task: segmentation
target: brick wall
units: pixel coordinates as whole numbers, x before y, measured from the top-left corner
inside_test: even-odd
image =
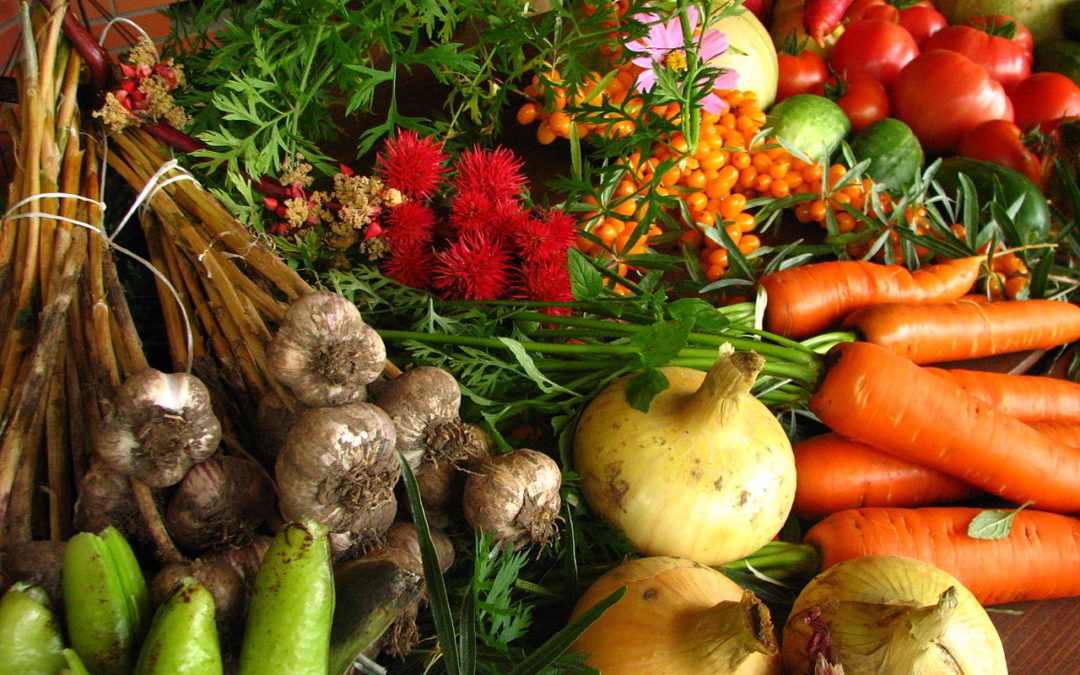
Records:
[[[114,17],[123,17],[135,22],[156,42],[160,42],[168,35],[170,28],[168,19],[159,13],[159,9],[178,0],[69,0],[69,10],[82,19],[89,21],[92,33],[99,39],[107,22]],[[0,55],[6,72],[14,61],[21,36],[19,13],[19,0],[0,0]],[[125,51],[137,34],[129,27],[117,22],[110,28],[105,41],[105,46],[114,53]]]

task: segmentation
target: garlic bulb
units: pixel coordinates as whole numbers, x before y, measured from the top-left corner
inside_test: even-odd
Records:
[[[467,521],[474,529],[493,535],[496,540],[520,549],[533,542],[544,546],[556,534],[561,506],[561,470],[555,461],[545,454],[525,447],[508,453],[492,456],[474,466],[464,486],[463,509]]]
[[[374,543],[392,524],[397,508],[394,488],[400,477],[400,465],[394,452],[395,430],[390,418],[375,405],[363,401],[334,407],[308,409],[300,414],[290,430],[276,460],[275,475],[279,493],[280,509],[286,520],[294,521],[309,518],[323,524],[329,529],[336,556],[349,555]]]
[[[221,426],[212,408],[210,392],[200,379],[188,373],[167,374],[149,367],[131,376],[122,384],[112,402],[112,410],[99,429],[95,442],[96,453],[109,467],[125,475],[133,477],[151,487],[166,487],[178,483],[193,465],[210,457],[216,450],[221,438]]]
[[[365,400],[366,386],[380,375],[385,365],[386,352],[384,343],[376,331],[364,322],[358,309],[344,297],[334,293],[320,291],[304,296],[293,303],[266,350],[269,370],[305,405],[313,407],[333,406]]]

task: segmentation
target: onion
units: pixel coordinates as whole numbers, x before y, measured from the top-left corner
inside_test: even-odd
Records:
[[[948,573],[928,563],[900,556],[865,556],[838,563],[813,578],[798,595],[784,628],[782,656],[784,672],[796,675],[813,672],[824,664],[841,666],[845,675],[935,674],[972,673],[991,675],[1008,673],[1001,639],[985,610],[967,589]]]
[[[657,556],[628,561],[607,572],[591,585],[575,606],[572,617],[577,617],[621,587],[627,587],[625,595],[587,628],[570,649],[587,654],[586,664],[607,675],[650,673],[682,674],[727,673],[742,675],[780,673],[779,651],[769,611],[756,597],[720,572],[686,559]]]
[[[576,429],[573,452],[582,491],[590,507],[622,531],[632,545],[644,554],[687,558],[708,565],[721,565],[753,553],[775,536],[787,519],[794,501],[795,473],[793,452],[786,432],[767,407],[749,393],[765,359],[754,352],[736,352],[727,344],[708,373],[677,367],[661,368],[670,385],[653,399],[648,413],[631,408],[626,399],[627,376],[614,381],[587,406]]]

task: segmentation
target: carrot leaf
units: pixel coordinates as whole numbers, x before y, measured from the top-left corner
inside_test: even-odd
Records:
[[[982,511],[973,518],[968,527],[967,534],[973,538],[991,540],[1002,539],[1008,536],[1015,516],[1023,509],[1033,502],[1028,501],[1017,508],[1012,510],[991,509]]]

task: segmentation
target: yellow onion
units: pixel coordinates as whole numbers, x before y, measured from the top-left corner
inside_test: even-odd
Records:
[[[784,672],[797,675],[811,672],[825,664],[842,667],[843,675],[953,675],[958,673],[1003,674],[1008,673],[1001,639],[984,608],[964,586],[948,573],[929,563],[899,556],[865,556],[838,563],[813,578],[798,595],[784,628],[782,656]]]
[[[698,675],[703,674],[774,675],[780,672],[775,630],[767,607],[755,596],[715,569],[685,559],[656,556],[628,561],[609,571],[592,584],[576,605],[571,618],[577,617],[618,589],[626,586],[626,593],[581,634],[570,650],[587,655],[586,664],[606,675],[653,673]]]
[[[628,376],[614,381],[585,408],[575,433],[573,455],[583,494],[590,507],[623,532],[628,541],[644,554],[683,557],[708,565],[718,565],[750,555],[774,537],[786,521],[794,501],[795,473],[791,444],[782,426],[768,409],[749,392],[765,360],[759,354],[725,348],[708,373],[677,367],[662,368],[670,386],[654,398],[647,413],[630,407],[625,392]]]

